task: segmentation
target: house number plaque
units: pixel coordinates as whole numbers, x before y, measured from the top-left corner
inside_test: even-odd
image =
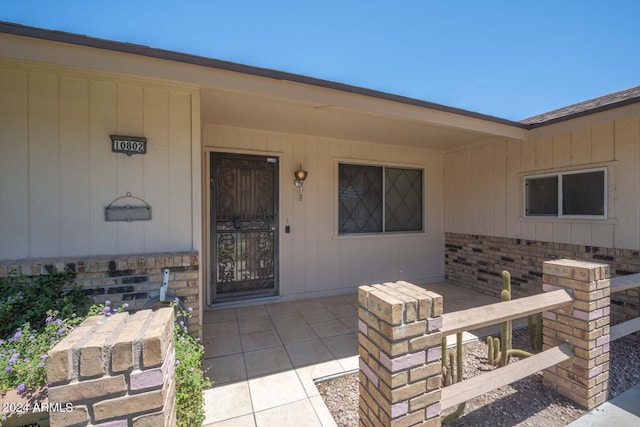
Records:
[[[130,156],[136,154],[146,154],[147,150],[147,139],[144,137],[138,137],[115,135],[110,135],[112,152],[128,154],[126,155]]]

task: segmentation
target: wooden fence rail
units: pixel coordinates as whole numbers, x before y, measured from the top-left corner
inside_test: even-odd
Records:
[[[451,335],[461,332],[473,330],[515,319],[521,318],[544,311],[556,309],[573,302],[572,296],[564,289],[554,291],[523,298],[492,304],[451,313],[447,313],[443,315],[443,326],[441,330],[443,335]]]
[[[450,408],[474,398],[495,389],[512,383],[547,368],[570,359],[574,355],[568,344],[563,344],[506,366],[443,388],[441,398],[442,410]]]
[[[637,273],[628,275],[615,277],[610,279],[610,290],[612,293],[626,291],[640,286],[640,273]]]
[[[623,276],[619,276],[611,279],[611,284],[610,288],[612,293],[617,292],[621,292],[639,287],[640,287],[640,273],[632,274]],[[640,331],[640,317],[638,317],[616,325],[611,326],[611,339],[612,341],[633,333]]]
[[[496,324],[572,304],[573,298],[567,290],[562,289],[519,299],[501,302],[451,313],[443,314],[442,336],[445,336]],[[484,374],[443,388],[441,400],[442,409],[447,409],[502,386],[507,385],[547,368],[569,359],[574,355],[567,344],[563,344],[528,358]]]

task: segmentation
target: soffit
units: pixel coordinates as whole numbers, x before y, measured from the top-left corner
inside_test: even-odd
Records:
[[[347,108],[343,106],[289,100],[209,89],[201,89],[201,116],[204,123],[300,134],[402,146],[408,146],[445,151],[482,141],[496,135],[487,133],[439,126],[430,123],[385,115],[368,113]]]

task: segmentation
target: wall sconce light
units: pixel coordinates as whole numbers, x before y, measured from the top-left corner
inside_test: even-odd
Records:
[[[308,172],[303,169],[302,168],[301,163],[299,169],[294,172],[294,176],[295,178],[294,182],[295,186],[299,188],[299,193],[300,201],[302,201],[303,197],[303,184],[305,180],[307,177]]]

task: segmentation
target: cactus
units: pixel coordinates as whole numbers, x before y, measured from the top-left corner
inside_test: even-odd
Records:
[[[448,352],[448,359],[449,363],[448,367],[451,377],[451,382],[454,383],[458,382],[457,379],[456,374],[454,370],[455,366],[455,355],[453,351]]]
[[[527,317],[529,335],[531,347],[536,351],[540,351],[542,348],[542,313],[537,313],[535,319],[535,332],[533,325],[533,315]]]
[[[456,348],[457,370],[457,382],[463,381],[463,345],[462,347],[463,336],[461,332],[456,335]]]
[[[502,323],[501,334],[501,350],[502,356],[500,360],[500,366],[505,366],[508,364],[509,354],[509,350],[511,349],[512,337],[512,321],[506,321]],[[502,272],[503,284],[503,289],[501,293],[501,301],[511,301],[511,280],[510,273],[506,270]]]
[[[495,366],[506,366],[510,355],[517,355],[523,357],[529,357],[533,354],[523,350],[512,348],[513,333],[511,321],[504,321],[501,326],[501,338],[488,336],[487,341],[487,346],[488,358],[489,363]],[[528,317],[528,324],[531,343],[535,351],[539,351],[542,346],[542,315],[538,313],[536,319],[535,335],[534,336],[533,319],[532,315]],[[502,272],[503,284],[503,289],[501,292],[501,301],[507,301],[511,300],[511,292],[510,273],[506,270]]]
[[[454,351],[448,352],[449,362],[448,372],[451,383],[459,382],[463,380],[463,334],[459,332],[456,336],[456,352],[454,357]],[[457,420],[462,414],[466,406],[466,402],[459,404],[455,411],[442,419],[442,423],[447,423]],[[455,358],[456,372],[455,381],[453,377],[454,362]],[[444,345],[446,345],[446,341],[444,341]]]
[[[542,313],[538,313],[536,317],[536,342],[537,346],[536,351],[541,351],[543,346],[543,322]]]
[[[488,356],[487,358],[489,362],[489,364],[493,365],[494,363],[494,357],[493,342],[493,338],[490,336],[487,337],[487,342]]]

